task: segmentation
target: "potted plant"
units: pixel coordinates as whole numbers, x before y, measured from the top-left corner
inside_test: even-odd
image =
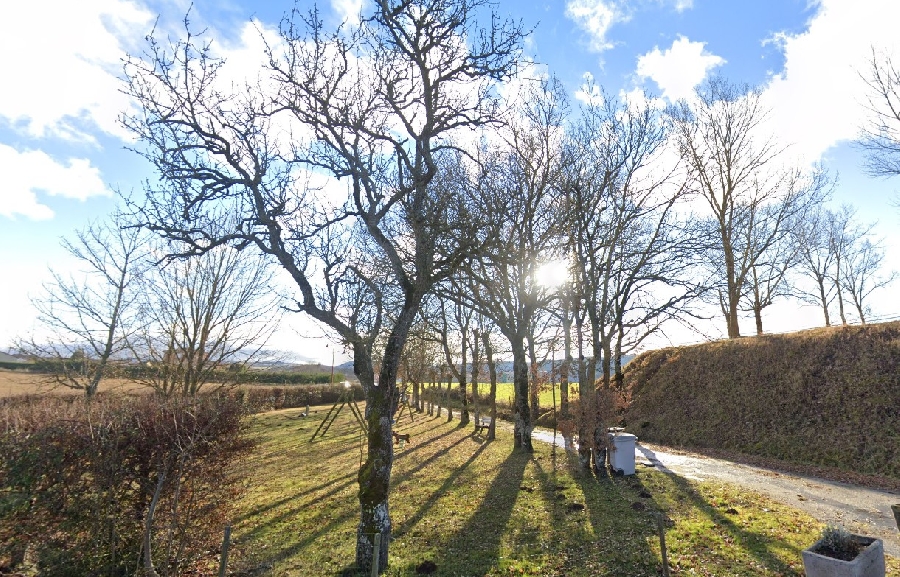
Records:
[[[813,545],[802,552],[803,561],[806,577],[884,577],[886,572],[882,540],[853,534],[841,528],[829,526],[824,529],[820,539]]]

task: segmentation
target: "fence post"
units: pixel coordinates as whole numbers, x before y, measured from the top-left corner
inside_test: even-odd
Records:
[[[664,577],[668,577],[670,576],[667,558],[667,554],[665,540],[664,523],[663,516],[660,512],[655,515],[657,521],[658,533],[660,541],[661,553]]]
[[[381,533],[376,533],[374,537],[373,551],[372,560],[371,573],[371,577],[377,577],[379,573],[380,550],[381,540]]]
[[[231,533],[231,525],[227,525],[225,528],[220,561],[219,573],[219,577],[225,577],[226,573]]]

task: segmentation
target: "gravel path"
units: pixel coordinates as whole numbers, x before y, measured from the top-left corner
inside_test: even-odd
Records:
[[[742,486],[766,495],[782,503],[805,511],[823,523],[839,524],[854,532],[878,537],[883,540],[885,553],[900,558],[900,534],[889,505],[900,502],[899,494],[809,477],[799,476],[678,451],[638,442],[635,453],[637,466],[653,466],[664,472],[699,481],[711,479]],[[534,439],[549,443],[554,442],[552,431],[535,430],[532,435]],[[557,434],[557,442],[562,445],[562,437]]]

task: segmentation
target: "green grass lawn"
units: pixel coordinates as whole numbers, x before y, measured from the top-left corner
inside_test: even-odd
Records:
[[[417,416],[413,423],[405,415],[396,430],[411,434],[412,442],[395,452],[390,506],[394,530],[386,576],[416,575],[416,567],[428,559],[438,567],[434,575],[636,576],[661,574],[660,550],[653,513],[660,510],[665,516],[669,564],[673,575],[803,575],[800,551],[813,542],[821,526],[808,515],[754,494],[720,483],[695,483],[644,467],[631,477],[599,478],[574,472],[574,464],[566,452],[537,442],[533,456],[513,451],[511,433],[498,429],[498,440],[488,444],[442,419]],[[311,418],[298,418],[299,410],[286,410],[252,417],[252,432],[260,444],[246,464],[252,477],[236,518],[232,569],[246,575],[338,575],[353,567],[358,514],[356,474],[364,448],[350,411],[345,409],[325,438],[309,441],[323,414],[322,407]],[[900,571],[898,560],[889,558],[888,575]]]
[[[514,397],[513,383],[497,383],[497,401],[511,404]],[[554,393],[549,384],[541,389],[539,396],[539,402],[542,409],[549,409],[553,407],[553,397]],[[481,399],[484,400],[488,398],[490,388],[490,384],[479,383],[479,394]],[[572,401],[578,398],[578,383],[573,383],[569,385],[569,399]],[[560,386],[557,382],[555,385],[556,406],[559,407],[560,397]]]
[[[539,394],[539,402],[542,412],[554,408],[554,388],[555,390],[555,402],[558,409],[560,401],[560,386],[557,382],[553,388],[548,384],[542,388]],[[497,383],[497,389],[496,396],[498,403],[508,406],[512,405],[514,394],[513,383],[507,382]],[[479,406],[485,409],[488,405],[488,400],[490,389],[489,383],[479,383]],[[573,383],[569,385],[569,400],[573,401],[578,399],[578,383]],[[459,386],[457,382],[453,387],[453,391],[458,390]],[[471,383],[467,387],[467,391],[471,391]],[[443,384],[444,389],[446,392],[446,383]]]

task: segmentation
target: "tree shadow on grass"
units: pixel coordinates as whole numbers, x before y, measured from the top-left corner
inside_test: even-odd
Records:
[[[339,494],[357,483],[357,469],[355,461],[352,465],[352,472],[270,503],[255,508],[242,517],[242,522],[273,510],[278,513],[258,525],[240,534],[239,540],[243,544],[262,543],[270,531],[278,532],[277,528],[308,515],[311,494],[316,505],[312,505],[322,510],[322,514],[297,527],[298,533],[282,546],[275,542],[263,544],[270,549],[264,553],[257,551],[248,561],[259,566],[273,566],[297,555],[317,540],[327,535],[350,542],[355,542],[355,524],[348,530],[346,526],[359,514],[355,491],[349,506],[344,502],[333,502]],[[391,483],[393,488],[412,477],[421,470],[447,454],[462,443],[471,441],[469,437],[462,437],[431,454],[428,458],[418,461],[414,467],[392,475]],[[395,467],[399,461],[415,460],[415,452],[427,450],[429,446],[451,435],[458,435],[458,431],[454,428],[420,441],[395,455]],[[347,449],[342,451],[328,452],[328,456],[313,463],[311,454],[297,466],[297,474],[302,476],[311,464],[326,469],[341,465],[334,460],[347,459]],[[339,445],[343,439],[336,437],[328,440]],[[324,447],[318,444],[315,451],[317,457]],[[327,487],[332,487],[327,492],[316,494]],[[397,498],[392,490],[391,499]]]
[[[654,518],[646,513],[656,508],[650,504],[641,503],[639,507],[633,507],[634,503],[642,501],[629,492],[628,479],[615,474],[607,467],[585,471],[581,469],[578,454],[573,451],[566,451],[567,462],[573,471],[572,477],[584,500],[585,527],[581,530],[582,540],[586,545],[574,542],[570,563],[574,563],[583,571],[587,567],[587,574],[605,575],[656,576],[661,570],[661,560],[648,544],[655,534]]]
[[[639,446],[639,450],[663,473],[672,481],[679,494],[685,496],[691,505],[703,514],[715,527],[716,532],[726,534],[733,542],[733,547],[739,547],[748,553],[758,563],[778,575],[802,575],[797,570],[770,551],[770,545],[773,541],[773,537],[745,529],[738,524],[732,517],[738,510],[730,508],[721,511],[700,494],[687,479],[664,467],[649,448]],[[801,557],[801,549],[781,541],[778,546],[787,550],[799,560]],[[638,490],[647,490],[639,481],[634,487]]]
[[[530,454],[516,450],[511,453],[498,468],[495,475],[476,510],[469,517],[465,525],[447,539],[442,548],[443,554],[437,557],[436,562],[439,571],[442,566],[450,566],[464,571],[464,575],[484,575],[499,564],[501,540],[512,514],[519,492],[525,469],[531,458]],[[489,445],[484,443],[478,451]]]
[[[392,486],[402,482],[410,477],[420,470],[447,453],[466,439],[462,438],[436,452],[427,459],[421,461],[413,468],[400,474],[392,475]],[[271,525],[275,525],[297,515],[299,509],[303,508],[302,504],[298,507],[289,507],[272,518],[268,519],[266,523],[251,530],[242,537],[246,540],[252,540],[258,537]],[[242,519],[247,519],[254,515],[281,507],[292,501],[296,501],[304,497],[321,490],[325,487],[335,482],[331,481],[322,485],[317,485],[288,497],[282,499],[270,505],[259,507]],[[352,473],[342,476],[346,481],[315,497],[316,502],[322,502],[338,494],[349,487],[357,483],[357,470],[354,466]],[[421,449],[443,437],[455,433],[451,431],[436,436],[418,445],[416,449]],[[324,528],[313,532],[313,539],[320,534],[327,532]],[[408,457],[412,451],[407,451],[399,457]],[[298,474],[302,473],[302,468],[298,468]],[[326,527],[330,528],[331,524]]]
[[[466,461],[450,473],[438,489],[436,489],[414,514],[405,520],[393,531],[392,535],[395,539],[401,537],[421,520],[431,509],[440,498],[448,491],[461,475],[479,456],[487,446],[486,444],[481,444]]]
[[[681,492],[687,496],[697,509],[701,511],[716,527],[719,532],[725,531],[734,541],[734,545],[743,549],[760,564],[779,575],[801,575],[794,568],[770,551],[769,547],[773,539],[769,536],[744,529],[727,515],[721,512],[692,487],[686,479],[677,475],[670,475],[673,481]],[[797,559],[801,558],[801,549],[783,542],[779,546],[791,551]]]

